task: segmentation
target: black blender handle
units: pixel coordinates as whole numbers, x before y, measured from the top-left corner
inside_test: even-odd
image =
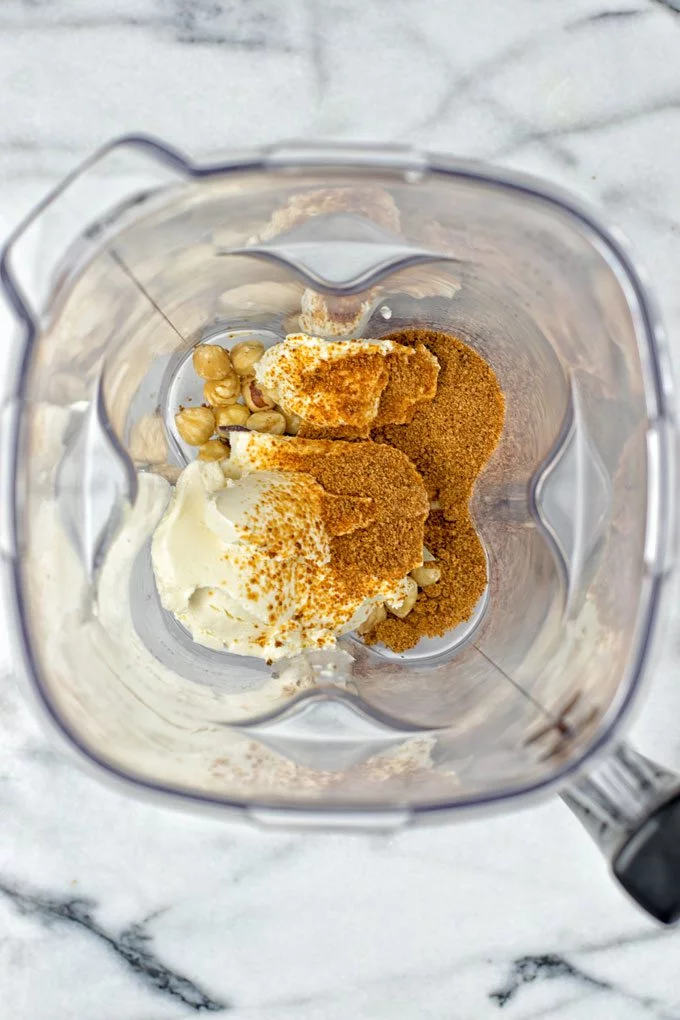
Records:
[[[625,891],[649,914],[663,924],[672,924],[680,919],[680,776],[647,759],[623,743],[561,795],[563,799],[588,830],[610,861],[613,874]]]
[[[680,919],[680,790],[644,819],[638,827],[629,836],[612,859],[612,872],[619,882],[641,907],[663,924],[672,924]]]

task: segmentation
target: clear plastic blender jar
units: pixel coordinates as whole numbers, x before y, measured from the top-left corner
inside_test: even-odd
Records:
[[[21,364],[3,415],[4,559],[20,649],[38,706],[81,758],[138,788],[240,812],[258,820],[391,827],[512,800],[567,782],[615,736],[641,683],[671,564],[673,432],[669,369],[656,315],[625,246],[574,200],[527,177],[404,150],[280,147],[235,156],[213,165],[195,165],[157,141],[130,137],[108,145],[47,198],[9,242],[2,263],[2,281],[20,322]],[[403,656],[344,637],[336,655],[307,657],[313,684],[298,692],[262,662],[200,647],[159,604],[150,564],[149,540],[178,472],[191,456],[172,424],[179,398],[191,391],[191,351],[205,340],[229,346],[251,336],[270,344],[300,327],[300,314],[317,298],[342,304],[354,336],[378,337],[412,324],[455,333],[491,363],[508,402],[504,433],[474,492],[473,516],[488,557],[489,586],[471,618],[443,639],[425,640]],[[675,779],[618,745],[567,796],[616,858],[643,821],[671,802]]]

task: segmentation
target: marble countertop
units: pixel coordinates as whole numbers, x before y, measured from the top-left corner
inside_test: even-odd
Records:
[[[550,1017],[680,1020],[679,933],[658,928],[617,892],[588,836],[557,800],[509,815],[390,836],[266,833],[136,802],[80,773],[43,735],[13,681],[7,646],[0,647],[0,1013],[13,1020],[167,1020],[212,1011],[245,1020],[481,1020]],[[630,237],[654,278],[676,357],[680,362],[680,188],[680,5],[674,0],[573,0],[568,4],[537,0],[168,0],[5,0],[0,6],[0,236],[5,234],[59,177],[109,136],[139,130],[157,134],[191,153],[204,154],[285,138],[337,138],[405,142],[527,169],[567,185],[603,206]],[[632,728],[637,748],[680,769],[680,615],[675,613],[649,695]]]

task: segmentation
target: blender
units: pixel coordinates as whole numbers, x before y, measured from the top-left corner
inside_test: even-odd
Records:
[[[158,140],[129,136],[106,145],[51,193],[9,239],[0,266],[2,284],[18,320],[18,370],[2,413],[2,561],[17,647],[36,707],[77,759],[132,790],[270,824],[382,829],[445,820],[557,789],[604,849],[621,884],[650,914],[667,923],[680,915],[680,781],[621,742],[620,733],[642,683],[667,590],[673,555],[674,432],[670,369],[658,318],[624,242],[571,196],[526,176],[409,149],[303,145],[277,146],[197,164]],[[173,414],[181,400],[201,401],[190,360],[196,344],[258,340],[267,346],[296,331],[314,306],[327,310],[327,336],[378,338],[411,325],[454,333],[491,364],[506,398],[506,424],[498,447],[477,482],[471,511],[488,560],[488,586],[470,618],[441,639],[425,639],[403,655],[344,636],[335,650],[306,655],[307,688],[295,690],[284,667],[199,646],[159,602],[151,568],[150,539],[181,469],[193,455],[176,431]]]

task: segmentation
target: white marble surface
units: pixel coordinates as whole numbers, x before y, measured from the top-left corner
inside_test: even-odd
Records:
[[[658,929],[618,893],[588,837],[556,801],[509,816],[393,836],[267,834],[137,803],[83,776],[48,743],[17,692],[5,646],[0,696],[0,1015],[15,1020],[161,1020],[220,1010],[238,1020],[464,1020],[601,1017],[631,1020],[680,1018],[680,934]],[[500,161],[556,179],[598,201],[623,226],[651,271],[680,363],[680,188],[680,15],[677,3],[648,0],[484,0],[34,0],[5,0],[0,6],[0,234],[4,235],[58,177],[107,137],[136,129],[153,132],[197,154],[289,137],[332,137],[397,141]],[[639,749],[680,768],[680,651],[677,613],[633,735]]]

